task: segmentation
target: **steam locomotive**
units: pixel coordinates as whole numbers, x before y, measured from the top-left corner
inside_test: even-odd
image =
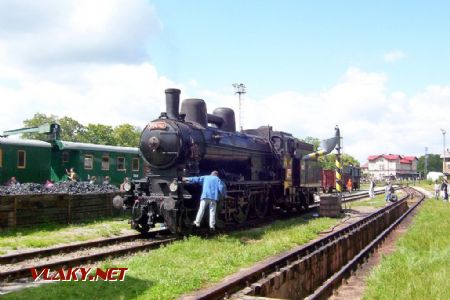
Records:
[[[162,222],[172,233],[185,233],[190,231],[200,202],[201,186],[180,181],[182,177],[206,175],[217,169],[227,188],[227,197],[218,203],[216,217],[216,227],[220,228],[230,224],[242,223],[255,218],[264,218],[276,209],[301,211],[308,209],[309,204],[314,203],[314,195],[320,188],[320,168],[317,162],[301,160],[302,156],[313,152],[313,145],[304,142],[285,132],[272,130],[270,125],[236,132],[235,115],[231,108],[216,108],[212,114],[208,114],[205,101],[201,99],[184,99],[179,110],[180,98],[180,89],[166,89],[166,112],[162,112],[159,118],[149,123],[142,132],[139,146],[141,154],[150,166],[150,171],[145,178],[133,181],[125,186],[125,196],[116,196],[113,201],[114,206],[132,210],[131,226],[142,233]]]

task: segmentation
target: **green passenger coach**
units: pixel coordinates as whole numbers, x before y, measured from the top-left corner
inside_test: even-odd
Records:
[[[122,183],[124,178],[137,179],[144,176],[144,162],[140,155],[138,148],[111,146],[69,142],[58,140],[47,142],[35,140],[0,138],[0,184],[5,184],[13,175],[21,183],[29,182],[42,183],[49,179],[55,182],[67,180],[66,169],[74,168],[79,181],[88,181],[95,175],[97,184],[102,184],[107,175],[110,179],[109,183],[116,185]]]
[[[51,144],[49,143],[37,140],[26,140],[18,139],[0,138],[0,184],[4,184],[14,175],[19,182],[30,182],[43,183],[45,180],[50,179],[51,159]]]
[[[104,182],[106,175],[110,178],[111,183],[117,185],[121,183],[126,176],[132,179],[137,179],[143,177],[143,163],[141,159],[137,148],[112,146],[70,142],[62,141],[57,141],[57,146],[52,151],[52,165],[55,172],[54,176],[56,180],[64,180],[66,173],[66,169],[74,168],[80,181],[89,181],[93,175],[96,177],[96,184]]]

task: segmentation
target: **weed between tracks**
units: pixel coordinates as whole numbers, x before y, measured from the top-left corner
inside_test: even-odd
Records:
[[[369,277],[365,299],[450,299],[450,204],[435,200],[427,200],[416,216],[408,232],[397,243],[397,249],[392,255],[383,258],[382,262]]]
[[[98,266],[103,268],[115,266],[130,268],[124,282],[76,282],[52,284],[25,290],[16,293],[5,295],[5,299],[51,299],[55,298],[72,299],[173,299],[185,293],[198,289],[223,278],[270,256],[277,254],[314,239],[322,231],[338,223],[340,219],[320,218],[305,217],[275,222],[270,226],[238,232],[227,235],[219,235],[208,239],[195,236],[174,243],[163,248],[146,253],[141,253],[129,258],[112,260]]]
[[[127,222],[122,220],[105,219],[80,224],[68,225],[54,224],[40,225],[35,228],[5,229],[0,229],[0,255],[5,253],[9,250],[14,250],[30,248],[37,248],[48,247],[60,244],[85,241],[93,239],[118,235],[130,228]]]

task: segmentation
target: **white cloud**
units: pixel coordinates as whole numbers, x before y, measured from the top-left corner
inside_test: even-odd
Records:
[[[176,82],[159,74],[155,67],[146,61],[146,46],[151,38],[161,30],[162,26],[153,8],[147,1],[133,0],[88,1],[63,1],[57,2],[44,0],[39,2],[19,1],[0,1],[0,98],[3,104],[0,131],[21,127],[24,119],[32,117],[35,112],[71,117],[84,124],[93,123],[116,125],[127,122],[141,127],[164,111],[164,89],[171,87],[182,88],[182,98],[196,97],[205,99],[210,112],[217,107],[229,106],[237,111],[238,102],[231,85],[228,92],[206,90],[195,79],[182,83]],[[244,99],[244,127],[248,128],[271,124],[275,130],[289,131],[299,138],[309,136],[328,138],[334,134],[334,126],[338,124],[344,137],[344,151],[353,155],[363,162],[368,155],[386,152],[419,155],[427,145],[430,153],[440,153],[442,146],[442,137],[439,128],[447,128],[450,108],[450,86],[428,86],[415,95],[408,95],[401,91],[389,92],[387,88],[388,76],[382,73],[374,73],[351,67],[331,86],[323,90],[307,93],[284,91],[259,99],[252,97],[252,90],[258,88],[249,86]],[[399,50],[394,59],[405,55]]]
[[[364,163],[368,155],[384,153],[395,153],[421,156],[424,151],[424,147],[428,146],[430,153],[440,153],[442,146],[442,139],[439,128],[446,128],[448,119],[447,114],[450,109],[450,88],[443,86],[431,86],[416,95],[409,96],[400,91],[389,94],[386,88],[388,77],[384,74],[365,72],[356,68],[349,68],[339,82],[325,90],[307,94],[292,92],[281,92],[263,99],[255,99],[250,96],[252,87],[248,87],[248,93],[244,102],[244,123],[246,128],[250,128],[265,125],[272,125],[274,129],[293,133],[297,137],[315,136],[321,139],[331,137],[334,133],[334,126],[339,124],[344,140],[344,152],[351,154]],[[229,95],[218,95],[212,92],[204,92],[202,97],[208,101],[209,112],[213,107],[230,105],[237,110],[237,96],[231,96],[231,90]]]
[[[48,0],[33,2],[21,0],[5,0],[0,3],[0,49],[7,53],[8,60],[26,66],[50,66],[63,63],[96,62],[141,62],[148,58],[147,47],[151,38],[161,30],[162,26],[156,15],[153,7],[146,0],[70,0],[57,2]]]
[[[404,58],[405,56],[405,55],[402,51],[398,50],[395,50],[384,54],[384,60],[387,62],[394,62]]]

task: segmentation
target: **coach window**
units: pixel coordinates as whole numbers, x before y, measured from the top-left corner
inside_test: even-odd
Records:
[[[102,158],[102,164],[101,166],[102,170],[109,170],[110,166],[110,159],[108,155],[103,155]]]
[[[133,158],[132,161],[132,171],[139,171],[139,158]]]
[[[117,170],[122,171],[126,170],[125,169],[125,158],[123,157],[118,157],[117,160]]]
[[[62,162],[64,163],[68,163],[69,161],[69,152],[65,151],[62,153]]]
[[[69,162],[69,152],[65,151],[63,153],[63,163],[65,163]]]
[[[85,155],[84,160],[84,169],[91,170],[89,169],[93,169],[93,156],[91,155]]]
[[[17,163],[17,168],[21,168],[22,169],[26,168],[26,151],[22,150],[18,150]]]

